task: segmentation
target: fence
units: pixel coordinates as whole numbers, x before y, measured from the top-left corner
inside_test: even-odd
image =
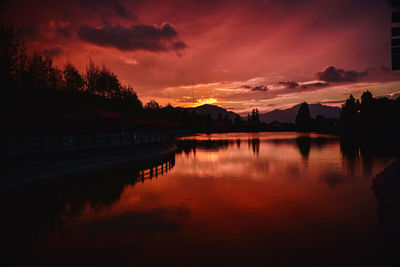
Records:
[[[160,175],[162,175],[166,173],[172,169],[175,164],[175,158],[173,157],[157,165],[150,168],[144,169],[139,171],[136,177],[135,181],[138,182],[140,181],[143,182],[148,179],[156,178]]]
[[[176,137],[185,135],[189,133],[188,131],[166,131],[164,132],[129,132],[109,133],[90,135],[64,136],[51,136],[29,137],[16,137],[2,138],[1,143],[1,157],[7,157],[29,155],[35,155],[51,153],[55,152],[72,151],[87,150],[99,148],[108,148],[142,144],[149,144],[172,140]]]

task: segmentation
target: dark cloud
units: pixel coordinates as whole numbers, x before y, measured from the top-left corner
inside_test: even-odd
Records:
[[[260,91],[264,92],[268,90],[267,86],[265,86],[259,85],[261,86],[256,86],[251,89],[251,91]]]
[[[90,225],[90,229],[85,229],[88,234],[94,234],[100,231],[108,230],[110,234],[130,234],[134,233],[146,235],[159,233],[162,232],[167,232],[172,234],[179,230],[184,219],[189,216],[190,212],[185,206],[173,207],[160,207],[148,210],[137,210],[127,211],[121,214],[111,217],[106,217],[98,220],[94,223]],[[116,227],[109,228],[109,225],[112,225]]]
[[[67,37],[71,36],[72,32],[72,31],[71,27],[67,26],[63,26],[57,25],[59,26],[56,26],[55,30],[57,34],[63,36],[63,37]]]
[[[316,73],[315,75],[317,79],[328,82],[355,82],[368,75],[367,71],[362,72],[354,71],[355,70],[346,71],[342,69],[335,68],[334,66],[330,66],[328,67],[322,71]]]
[[[104,14],[112,15],[116,15],[121,18],[128,19],[134,19],[136,18],[134,14],[121,3],[124,1],[112,0],[80,0],[78,1],[81,7],[91,11],[100,11]]]
[[[286,89],[298,89],[303,90],[312,89],[316,89],[328,86],[330,84],[328,83],[320,82],[316,82],[304,84],[300,84],[296,82],[292,81],[282,81],[277,84],[285,86]]]
[[[325,87],[329,85],[329,83],[317,82],[312,83],[303,84],[299,87],[302,89],[313,89]]]
[[[114,26],[107,24],[100,28],[96,28],[84,25],[79,28],[78,35],[80,38],[86,41],[100,46],[113,47],[122,50],[128,50],[132,51],[137,50],[144,50],[156,52],[173,50],[178,51],[185,49],[188,46],[182,41],[178,40],[178,32],[169,24],[166,23],[159,27],[151,25],[135,25],[128,27],[117,25]]]
[[[282,85],[289,89],[295,88],[299,86],[299,83],[292,81],[283,81],[278,83],[280,84],[278,85]]]
[[[264,92],[268,91],[268,87],[263,85],[253,86],[247,85],[243,85],[242,88],[246,89],[250,89],[251,91],[255,91]]]
[[[328,170],[328,172],[321,176],[321,181],[325,182],[327,184],[331,187],[333,188],[338,186],[344,184],[346,180],[346,177],[340,173],[333,172],[329,172]]]
[[[183,41],[175,41],[174,43],[173,41],[171,48],[174,50],[182,50],[188,47],[187,46]]]
[[[53,57],[57,56],[62,53],[62,49],[60,48],[51,48],[49,49],[44,49],[42,52],[43,55],[47,56],[52,58]]]

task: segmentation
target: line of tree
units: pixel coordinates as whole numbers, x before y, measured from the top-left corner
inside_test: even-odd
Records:
[[[251,123],[258,124],[256,125],[260,124],[260,121],[259,112],[257,108],[254,109],[253,108],[251,114],[248,114],[248,122]]]
[[[314,120],[311,115],[307,102],[302,103],[296,116],[295,123],[297,131],[316,131],[339,132],[344,135],[389,135],[394,136],[400,134],[400,96],[396,100],[385,97],[375,98],[369,91],[365,91],[361,97],[361,101],[355,98],[351,94],[342,107],[338,125],[335,120],[331,120],[319,115]]]
[[[141,112],[142,104],[132,87],[123,85],[119,81],[117,75],[105,66],[99,67],[92,60],[86,68],[86,72],[81,74],[73,64],[67,63],[62,70],[57,68],[50,57],[46,57],[38,54],[28,55],[23,42],[17,38],[12,27],[0,25],[0,76],[3,89],[1,100],[1,114],[3,125],[10,132],[23,131],[32,132],[36,130],[62,127],[64,117],[67,113],[83,111],[89,107],[103,108],[129,116],[135,115]]]
[[[66,115],[73,113],[83,113],[91,108],[109,111],[137,120],[169,120],[183,127],[198,129],[210,129],[215,126],[215,122],[210,116],[198,115],[181,108],[175,108],[170,105],[163,107],[153,100],[143,106],[132,86],[122,85],[116,74],[104,65],[99,67],[92,61],[87,65],[84,73],[80,73],[73,64],[68,63],[61,69],[57,68],[50,57],[46,57],[38,54],[28,55],[23,42],[17,38],[13,28],[0,24],[0,76],[3,89],[1,100],[1,120],[5,130],[1,133],[12,135],[19,134],[24,135],[33,133],[46,134],[54,134],[54,131],[64,133],[68,128],[75,127],[78,131],[83,130],[88,131],[92,128],[96,128],[100,124],[105,125],[104,121],[97,121],[82,118],[80,123],[72,123],[65,119]],[[134,127],[134,120],[129,120],[130,127]],[[116,128],[127,127],[120,123]]]
[[[154,121],[167,120],[181,127],[200,130],[261,131],[324,131],[331,132],[339,130],[337,121],[318,115],[314,120],[311,116],[307,102],[301,104],[294,124],[290,123],[261,123],[258,109],[253,109],[246,122],[238,115],[233,121],[227,117],[218,116],[217,120],[213,120],[210,115],[197,115],[194,109],[191,113],[186,109],[173,107],[169,104],[163,108],[153,99],[143,106],[132,86],[122,85],[117,76],[109,67],[96,65],[93,61],[89,62],[84,73],[80,73],[73,64],[67,63],[61,70],[54,65],[52,59],[38,54],[28,55],[23,42],[17,38],[12,27],[0,25],[0,77],[2,86],[1,109],[2,134],[18,134],[25,135],[33,133],[46,134],[54,134],[54,130],[66,135],[66,130],[75,127],[78,131],[94,129],[100,125],[117,128],[135,127],[135,120],[129,120],[127,124],[120,121],[116,125],[106,124],[102,121],[89,120],[84,118],[77,124],[71,124],[66,115],[73,113],[83,113],[91,108],[110,111],[132,119]],[[340,128],[341,133],[399,134],[400,97],[395,100],[384,98],[374,98],[370,92],[366,91],[361,97],[361,102],[350,95],[343,106],[340,118]]]
[[[117,76],[111,69],[104,65],[99,67],[91,60],[82,74],[72,63],[65,64],[62,69],[55,66],[51,58],[38,54],[28,55],[23,42],[16,35],[13,28],[0,24],[0,61],[1,81],[3,88],[1,102],[1,120],[5,129],[1,134],[12,135],[49,134],[68,134],[71,130],[80,132],[97,131],[104,131],[137,127],[142,122],[143,127],[161,127],[173,121],[173,127],[180,127],[199,130],[210,131],[222,130],[227,131],[266,130],[266,124],[261,125],[258,110],[254,108],[246,123],[239,115],[232,121],[227,115],[224,117],[220,116],[215,120],[209,115],[200,115],[183,108],[173,107],[169,104],[163,107],[153,100],[143,105],[133,88],[129,86],[122,85]],[[131,120],[112,122],[91,118],[84,112],[93,108],[113,112]],[[65,119],[71,114],[80,114],[76,120]]]
[[[311,117],[310,109],[307,103],[306,101],[301,104],[295,119],[295,131],[303,131],[307,132],[311,131],[326,132],[334,132],[338,131],[338,125],[337,120],[331,118],[327,118],[321,115],[317,115],[315,119]]]
[[[342,107],[340,119],[340,125],[342,133],[347,134],[387,135],[395,136],[400,134],[400,96],[396,99],[390,99],[386,97],[374,98],[370,91],[365,91],[361,97],[361,102],[359,99],[355,99],[351,94]]]

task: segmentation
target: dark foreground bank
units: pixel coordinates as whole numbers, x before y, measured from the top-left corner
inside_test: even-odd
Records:
[[[77,173],[99,171],[109,169],[112,167],[117,167],[121,168],[123,165],[138,166],[144,165],[148,162],[153,162],[173,154],[175,150],[175,146],[171,140],[166,142],[151,144],[145,144],[107,149],[99,149],[84,151],[72,151],[68,153],[43,155],[20,158],[5,159],[1,164],[4,171],[0,183],[0,190],[4,191],[17,186],[39,180],[65,176],[73,176]]]

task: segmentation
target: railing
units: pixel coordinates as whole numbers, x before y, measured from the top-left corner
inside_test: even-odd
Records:
[[[7,157],[29,155],[44,154],[56,152],[71,151],[88,150],[98,148],[108,148],[142,144],[149,144],[172,140],[176,137],[190,133],[186,131],[145,132],[122,132],[116,133],[108,133],[92,135],[62,136],[21,137],[17,137],[1,138],[1,157]]]
[[[175,164],[175,158],[173,157],[162,163],[147,169],[140,170],[137,175],[136,178],[136,182],[142,181],[142,184],[146,179],[158,178],[159,174],[160,176],[172,169]]]

